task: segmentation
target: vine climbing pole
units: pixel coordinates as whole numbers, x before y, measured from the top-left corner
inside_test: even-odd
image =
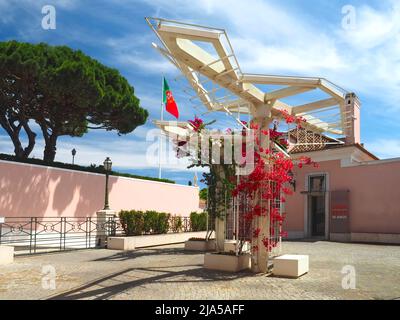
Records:
[[[223,169],[223,164],[213,164],[213,170],[215,170],[215,174],[219,177],[216,182],[216,187],[215,185],[216,190],[215,194],[216,198],[216,209],[215,222],[216,244],[216,248],[218,252],[224,252],[224,246],[226,235],[226,221],[225,223],[226,215],[226,210],[224,198],[221,197],[224,193],[224,190],[222,181],[225,177],[225,173]]]
[[[258,216],[253,219],[253,223],[252,230],[260,230],[258,236],[252,236],[252,248],[259,248],[256,250],[252,250],[251,256],[252,262],[251,264],[253,272],[260,273],[258,272],[266,273],[268,270],[268,252],[263,243],[263,239],[270,239],[270,230],[269,225],[270,219],[270,205],[267,200],[263,199],[261,191],[258,191],[258,193],[253,200],[254,201],[253,206],[258,205],[263,209],[264,214]],[[265,104],[257,106],[257,111],[255,116],[252,121],[257,131],[256,135],[259,140],[259,144],[255,144],[256,148],[262,148],[266,151],[269,147],[269,135],[260,134],[264,130],[268,131],[271,121],[271,110],[272,104],[270,105]],[[266,170],[268,171],[268,167],[269,165],[265,156],[265,165],[267,166]],[[262,152],[258,152],[262,155],[266,154]]]

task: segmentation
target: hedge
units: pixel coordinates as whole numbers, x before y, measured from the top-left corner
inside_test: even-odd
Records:
[[[105,172],[104,167],[101,165],[97,166],[93,164],[90,166],[84,166],[76,165],[60,162],[47,162],[43,160],[39,159],[32,158],[22,159],[17,159],[15,156],[6,154],[0,154],[0,160],[3,160],[16,162],[46,166],[73,170],[87,172],[97,173],[104,174]],[[167,179],[159,179],[159,178],[143,176],[126,173],[122,173],[114,171],[110,171],[110,175],[146,180],[162,182],[175,184],[175,181]]]
[[[172,219],[170,214],[163,212],[130,210],[131,211],[123,210],[119,212],[119,218],[123,229],[126,236],[133,236],[147,234],[164,234],[169,231],[170,223],[169,225],[170,219],[173,221],[171,228],[174,232],[179,232],[180,229],[178,221],[180,220],[182,226],[182,221],[181,217],[172,217]]]
[[[192,231],[205,231],[207,228],[207,212],[205,211],[201,212],[203,213],[192,212],[190,213],[190,217],[191,227]]]

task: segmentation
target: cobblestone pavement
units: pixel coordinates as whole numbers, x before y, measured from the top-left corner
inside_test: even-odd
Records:
[[[113,250],[96,249],[33,256],[17,257],[14,264],[0,267],[0,299],[46,299],[50,298],[65,299],[400,299],[400,246],[334,243],[319,241],[317,242],[283,242],[283,253],[306,254],[310,255],[310,272],[297,279],[289,279],[253,274],[249,272],[227,273],[202,269],[203,257],[202,253],[184,252],[182,244],[143,249],[127,253]],[[356,289],[342,289],[342,280],[345,275],[340,272],[345,265],[353,265],[356,272]],[[42,275],[42,270],[51,270],[52,266],[56,272],[56,289],[52,290],[51,283]]]

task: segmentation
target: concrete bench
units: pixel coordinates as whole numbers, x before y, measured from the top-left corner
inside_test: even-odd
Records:
[[[0,246],[0,265],[3,265],[13,263],[14,259],[14,247],[10,246]]]
[[[206,253],[204,256],[204,268],[207,269],[224,271],[233,272],[238,272],[242,270],[251,269],[251,258],[249,254],[244,254],[237,256],[231,254],[217,253]]]
[[[215,251],[216,247],[216,243],[214,239],[211,239],[207,241],[205,240],[189,240],[185,242],[185,250],[194,251]]]
[[[297,278],[309,271],[309,255],[294,255],[286,254],[281,256],[280,256],[273,259],[273,274],[277,276]]]

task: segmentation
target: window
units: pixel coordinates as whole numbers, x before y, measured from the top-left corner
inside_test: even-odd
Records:
[[[309,192],[324,192],[325,190],[325,175],[319,175],[317,176],[310,176],[309,179]]]

